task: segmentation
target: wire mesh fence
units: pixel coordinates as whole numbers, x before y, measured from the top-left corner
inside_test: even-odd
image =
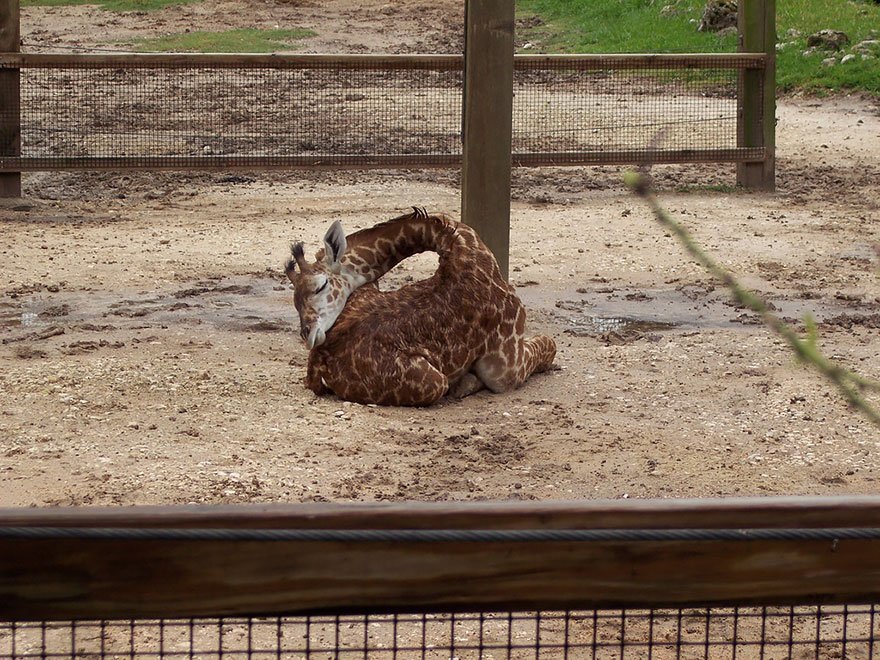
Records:
[[[20,125],[21,152],[0,153],[0,170],[120,168],[450,166],[461,160],[462,59],[457,56],[364,58],[206,56],[18,56],[0,57],[0,68],[20,69],[21,107],[0,106],[0,126]],[[739,77],[745,68],[761,69],[761,58],[732,54],[728,56],[644,57],[585,56],[517,58],[514,88],[513,163],[522,165],[761,160],[764,149],[740,145],[737,121]]]
[[[0,658],[230,658],[272,657],[393,659],[400,658],[460,659],[509,658],[872,658],[880,652],[880,619],[877,605],[772,607],[499,613],[419,614],[228,618],[165,620],[0,623]]]
[[[514,160],[520,164],[585,164],[743,160],[762,157],[763,150],[745,148],[740,143],[737,120],[739,75],[743,66],[756,62],[735,57],[725,58],[615,58],[606,56],[595,58],[520,60],[515,80],[513,134]]]

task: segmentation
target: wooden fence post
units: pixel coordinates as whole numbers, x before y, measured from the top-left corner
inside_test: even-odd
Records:
[[[776,41],[775,0],[740,0],[738,7],[738,24],[740,36],[739,51],[765,53],[765,69],[746,69],[741,72],[738,123],[738,147],[763,147],[765,151],[764,161],[740,163],[737,167],[737,183],[745,187],[768,191],[775,190],[775,104],[776,82],[775,68],[776,60],[775,49]]]
[[[462,203],[461,220],[475,229],[496,257],[503,276],[507,279],[509,260],[511,152],[513,82],[514,0],[468,0],[466,7],[465,75],[463,120]]]
[[[20,156],[20,75],[18,69],[0,69],[0,156]],[[0,52],[20,52],[20,23],[19,0],[0,0]],[[0,172],[0,198],[21,197],[21,174],[17,172]]]

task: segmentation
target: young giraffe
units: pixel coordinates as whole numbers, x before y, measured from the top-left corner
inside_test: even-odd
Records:
[[[301,335],[311,349],[305,385],[319,395],[329,389],[342,398],[356,402],[398,405],[430,405],[447,393],[460,398],[486,387],[497,393],[519,387],[531,374],[551,367],[557,347],[547,335],[524,339],[526,311],[512,288],[501,275],[494,257],[473,229],[441,215],[429,215],[420,208],[413,212],[345,237],[338,220],[325,235],[325,249],[311,265],[305,259],[302,243],[294,244],[286,272],[294,286],[294,301],[300,317]],[[373,283],[403,259],[427,250],[438,252],[439,264],[434,276],[393,291],[381,293]]]

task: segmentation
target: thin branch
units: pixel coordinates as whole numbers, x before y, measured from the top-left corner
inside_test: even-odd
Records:
[[[635,193],[644,198],[652,210],[657,221],[674,235],[684,247],[688,253],[729,289],[736,301],[759,315],[767,326],[786,341],[799,360],[815,368],[834,384],[846,400],[880,428],[880,413],[860,394],[865,389],[880,391],[880,382],[870,380],[848,370],[825,357],[818,347],[816,325],[812,319],[806,319],[807,333],[806,339],[800,337],[793,329],[774,314],[760,297],[740,284],[731,273],[726,270],[702,249],[684,227],[679,223],[662,207],[651,189],[650,179],[645,173],[629,172],[625,175],[625,182]]]

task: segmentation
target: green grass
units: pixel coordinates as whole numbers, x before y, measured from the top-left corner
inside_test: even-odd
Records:
[[[782,90],[802,89],[813,92],[859,89],[880,97],[880,59],[863,60],[859,57],[852,61],[831,67],[822,66],[822,60],[830,55],[821,51],[804,58],[802,54],[807,48],[806,41],[808,35],[827,28],[843,31],[850,37],[852,45],[871,37],[870,29],[880,32],[880,5],[868,2],[855,2],[851,0],[777,0],[777,41],[786,45],[777,54],[777,83]],[[799,36],[790,36],[790,30],[797,30]],[[850,52],[848,47],[842,52]]]
[[[260,30],[252,29],[238,29],[219,32],[210,32],[198,31],[142,40],[136,43],[137,50],[145,52],[167,52],[267,53],[290,49],[297,40],[316,35],[313,31],[301,27],[291,29]]]
[[[200,0],[21,0],[21,7],[50,6],[89,5],[96,5],[106,10],[121,12],[128,11],[152,11],[161,9],[167,6],[189,4]]]
[[[697,31],[697,24],[706,0],[517,0],[518,18],[540,17],[546,24],[521,31],[517,38],[522,41],[531,41],[536,47],[528,52],[604,53],[647,52],[735,52],[737,39],[735,35],[722,36]],[[823,67],[822,62],[830,53],[819,52],[803,58],[807,37],[818,30],[827,28],[844,31],[854,44],[872,37],[870,29],[880,30],[880,6],[867,0],[777,0],[777,24],[778,42],[786,44],[777,54],[777,83],[781,91],[803,90],[815,93],[857,89],[880,97],[880,57],[865,61],[858,57],[852,61],[832,67]],[[666,16],[659,14],[665,5],[672,5],[677,10]],[[848,48],[839,55],[850,52]]]
[[[678,3],[679,13],[670,17],[660,16],[660,10],[666,4],[674,4],[674,0],[663,1],[639,0],[516,0],[519,17],[537,15],[547,23],[520,37],[528,40],[533,35],[544,52],[608,53],[643,52],[720,52],[734,50],[736,42],[735,35],[720,38],[714,34],[698,32],[688,19],[700,17],[699,7],[705,4],[700,0],[685,0]]]

